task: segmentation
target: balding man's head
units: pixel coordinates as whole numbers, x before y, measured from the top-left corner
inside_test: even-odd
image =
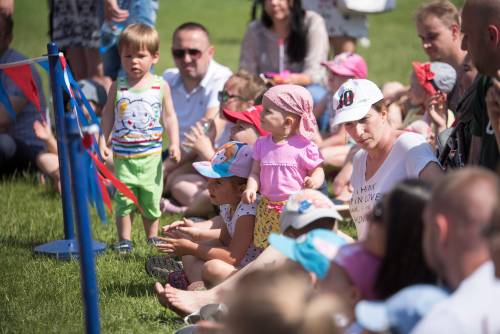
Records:
[[[479,168],[468,168],[452,172],[446,175],[435,187],[431,198],[424,214],[425,225],[424,232],[424,250],[428,264],[443,278],[454,287],[460,283],[467,271],[461,272],[463,267],[474,269],[489,258],[486,241],[482,236],[481,232],[490,221],[496,204],[499,199],[499,181],[496,175],[489,171]]]
[[[493,76],[500,67],[500,1],[496,0],[466,0],[462,13],[462,31],[464,35],[462,43],[462,49],[467,50],[470,54],[473,61],[479,72],[488,75]]]

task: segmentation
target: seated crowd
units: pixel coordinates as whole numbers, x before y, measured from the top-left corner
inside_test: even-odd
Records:
[[[407,63],[409,86],[393,82],[379,87],[368,78],[368,67],[363,57],[352,51],[338,53],[329,61],[329,35],[322,15],[303,8],[300,0],[254,0],[253,16],[242,41],[239,70],[235,73],[214,60],[215,50],[208,29],[196,22],[184,22],[173,31],[171,51],[175,66],[158,76],[151,71],[159,59],[159,33],[149,23],[131,23],[124,28],[116,45],[122,67],[108,90],[92,77],[78,82],[101,121],[102,135],[96,138],[101,155],[118,179],[132,190],[140,203],[140,213],[131,200],[119,192],[114,195],[118,241],[112,247],[119,253],[133,253],[131,234],[134,214],[142,217],[146,240],[160,252],[146,261],[146,273],[159,279],[154,288],[160,304],[180,314],[190,324],[178,333],[411,333],[500,333],[500,186],[500,2],[496,0],[465,0],[460,11],[450,0],[432,0],[421,5],[414,14],[415,27],[428,60]],[[49,124],[3,71],[0,76],[16,118],[0,103],[0,177],[25,169],[37,169],[60,190],[58,145]],[[24,58],[9,46],[12,39],[12,18],[0,11],[0,64]],[[182,219],[160,228],[160,217],[165,214],[182,214]],[[339,223],[347,218],[353,222],[351,231],[342,231]]]

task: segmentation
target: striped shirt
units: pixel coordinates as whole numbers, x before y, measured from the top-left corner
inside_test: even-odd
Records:
[[[115,119],[112,137],[112,147],[115,156],[119,158],[136,158],[156,154],[161,154],[162,146],[162,135],[163,129],[160,122],[161,117],[164,85],[163,79],[155,75],[150,83],[149,87],[141,89],[136,89],[130,88],[125,77],[118,78],[117,83],[117,91],[115,105]]]

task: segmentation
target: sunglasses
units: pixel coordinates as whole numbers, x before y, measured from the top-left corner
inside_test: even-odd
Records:
[[[228,101],[230,99],[235,98],[239,99],[243,101],[248,101],[248,99],[238,95],[232,95],[227,92],[228,91],[223,90],[218,92],[218,101],[222,103],[224,103]]]
[[[197,49],[192,48],[194,49],[188,48],[190,49],[172,49],[172,54],[174,58],[180,59],[184,58],[187,53],[192,59],[199,59],[202,55],[203,51]]]

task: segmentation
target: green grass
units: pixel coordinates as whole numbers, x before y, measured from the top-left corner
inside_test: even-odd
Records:
[[[40,186],[32,176],[23,176],[0,184],[2,203],[0,207],[1,227],[0,242],[0,323],[0,332],[67,333],[71,332],[80,333],[83,329],[82,301],[80,291],[79,261],[59,261],[46,257],[34,255],[32,249],[36,246],[52,240],[63,239],[63,229],[61,202],[58,196],[49,191],[48,187]],[[103,332],[138,332],[159,333],[169,332],[180,326],[179,318],[159,305],[151,292],[155,279],[145,275],[144,266],[146,258],[155,253],[145,242],[141,222],[136,220],[133,231],[133,239],[137,242],[132,256],[120,256],[108,251],[97,258],[96,267],[99,289],[101,324]],[[100,224],[96,216],[92,214],[94,239],[110,244],[116,239],[114,223]],[[171,216],[161,221],[165,225],[175,217]]]
[[[49,241],[63,238],[61,204],[60,199],[45,188],[38,185],[32,177],[21,177],[0,182],[0,333],[15,333],[22,332],[43,333],[50,332],[65,333],[82,332],[84,327],[78,262],[72,261],[66,262],[33,255],[33,247]],[[180,326],[179,318],[159,306],[152,294],[153,279],[146,275],[143,268],[145,259],[154,252],[143,242],[144,236],[140,222],[136,221],[133,230],[133,237],[136,242],[136,250],[131,257],[120,257],[108,252],[97,258],[97,271],[99,290],[101,325],[103,332],[130,333],[160,333],[171,332]],[[179,24],[188,20],[198,21],[206,25],[211,32],[216,51],[216,59],[236,71],[239,57],[239,44],[249,19],[251,0],[161,0],[157,26],[161,37],[161,60],[156,68],[157,74],[173,64],[169,53],[170,39],[173,29]],[[421,2],[417,0],[398,1],[398,8],[394,12],[369,17],[371,48],[359,51],[368,60],[370,78],[379,83],[389,80],[398,80],[406,83],[409,75],[410,61],[416,59],[424,59],[410,14]],[[48,23],[47,1],[17,0],[14,18],[15,23],[13,47],[25,54],[34,57],[46,53]],[[93,213],[92,220],[93,238],[110,244],[116,239],[114,223],[101,225]],[[347,222],[340,225],[352,232],[353,226]],[[167,217],[161,221],[165,225],[175,217]]]

